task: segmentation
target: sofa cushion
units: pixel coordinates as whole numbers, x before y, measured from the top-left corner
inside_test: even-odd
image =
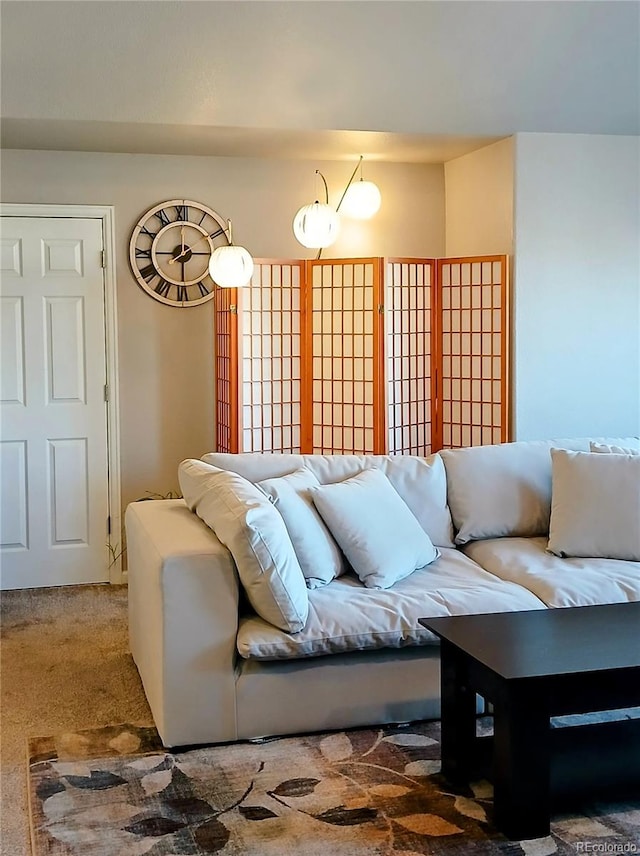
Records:
[[[311,497],[311,489],[320,486],[317,477],[307,468],[302,468],[287,475],[260,481],[256,484],[272,498],[284,521],[306,581],[307,587],[312,589],[330,582],[346,570],[345,558],[318,512]]]
[[[234,453],[211,452],[202,456],[201,460],[218,468],[237,473],[253,483],[270,478],[279,477],[293,472],[305,466],[304,456],[295,454],[242,453],[238,454]]]
[[[548,533],[551,499],[551,465],[550,448],[555,447],[589,451],[589,439],[579,440],[531,441],[445,450],[441,451],[447,475],[448,500],[454,524],[458,531],[454,541],[461,546],[470,541],[490,538],[540,535]]]
[[[252,453],[237,454],[221,453],[209,453],[203,456],[204,461],[218,467],[236,472],[253,482],[284,475],[304,466],[312,471],[322,484],[336,483],[351,477],[366,469],[377,468],[382,470],[413,513],[434,544],[439,547],[453,547],[453,525],[447,501],[447,479],[442,459],[438,453],[425,457],[406,455],[299,455]]]
[[[264,492],[237,474],[216,468],[197,460],[185,460],[179,466],[179,483],[186,503],[215,533],[232,554],[244,589],[252,606],[260,616],[282,630],[297,632],[304,626],[308,612],[308,601],[306,584],[283,519]]]
[[[610,454],[595,454],[552,449],[552,482],[553,488],[548,549],[557,556],[593,557],[640,561],[640,455]]]
[[[370,469],[342,482],[319,486],[310,490],[313,501],[332,534],[342,549],[351,566],[365,586],[373,588],[388,588],[417,569],[431,563],[439,554],[415,517],[381,470]]]
[[[621,446],[614,444],[608,444],[593,442],[590,443],[590,451],[595,453],[608,454],[640,455],[640,441],[636,441],[635,445]]]
[[[547,537],[530,538],[505,538],[486,540],[468,544],[463,548],[466,555],[473,559],[485,569],[503,580],[516,583],[528,589],[549,607],[562,607],[583,606],[640,600],[640,563],[608,559],[582,558],[561,558],[547,552]]]
[[[498,580],[455,549],[444,549],[436,561],[385,590],[365,588],[351,572],[346,574],[328,585],[309,592],[309,616],[305,629],[294,635],[283,633],[257,616],[241,618],[236,646],[241,656],[250,659],[295,659],[350,651],[437,644],[436,636],[417,623],[419,618],[461,614],[484,613],[545,608],[540,600],[524,588]]]

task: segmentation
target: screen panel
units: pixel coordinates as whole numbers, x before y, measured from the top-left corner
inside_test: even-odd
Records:
[[[435,392],[433,380],[435,326],[432,322],[434,307],[433,294],[435,286],[436,264],[434,259],[389,258],[385,260],[384,308],[385,326],[386,410],[387,452],[393,454],[407,454],[428,455],[432,450],[432,417]]]
[[[215,334],[216,352],[215,356],[216,376],[216,451],[238,453],[238,361],[237,308],[238,290],[216,287],[215,292]]]
[[[312,453],[365,454],[384,452],[382,345],[381,260],[376,258],[361,259],[315,260],[307,262],[306,333],[309,348],[306,361],[307,397],[304,416],[306,431],[303,451]]]
[[[299,453],[301,449],[302,372],[302,289],[304,269],[304,261],[255,259],[252,282],[238,293],[240,416],[240,451],[253,452]]]
[[[504,255],[438,259],[438,316],[441,368],[438,384],[439,390],[440,420],[438,446],[445,448],[507,442],[509,438],[508,379],[509,360],[508,311],[508,257]]]

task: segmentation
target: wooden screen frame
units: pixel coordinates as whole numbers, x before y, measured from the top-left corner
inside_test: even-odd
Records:
[[[383,275],[382,292],[386,300],[386,293],[387,284],[384,278],[387,264],[424,265],[429,267],[430,275],[428,287],[430,296],[429,303],[429,311],[432,315],[429,333],[430,343],[429,366],[430,388],[430,396],[424,400],[430,403],[430,417],[429,421],[431,437],[430,448],[431,453],[435,452],[437,400],[437,389],[436,385],[438,364],[437,357],[437,310],[436,306],[437,290],[437,259],[432,257],[400,257],[392,256],[381,258]],[[384,371],[384,425],[385,451],[389,452],[387,440],[389,427],[388,416],[388,386],[386,374],[386,356],[383,349],[386,344],[384,319],[383,317],[382,344],[383,353],[382,360]],[[384,306],[385,316],[388,308]]]
[[[265,448],[265,430],[269,427],[263,423],[260,429],[245,424],[244,409],[247,404],[244,398],[244,388],[246,381],[244,376],[245,358],[251,362],[255,356],[244,353],[244,342],[245,332],[239,325],[245,314],[244,300],[250,297],[250,289],[261,268],[268,268],[272,285],[274,268],[288,268],[291,273],[293,290],[293,271],[298,270],[298,276],[299,306],[298,310],[290,306],[291,315],[297,311],[299,315],[299,357],[292,352],[288,358],[292,362],[299,358],[300,376],[300,443],[302,442],[302,409],[305,393],[303,378],[304,372],[304,324],[305,264],[304,260],[287,258],[255,258],[254,263],[254,273],[250,284],[247,288],[239,289],[237,296],[237,352],[238,358],[237,373],[237,397],[238,417],[237,421],[238,443],[238,451],[273,452],[296,454],[293,427],[290,448],[284,448],[282,442],[278,448],[272,441],[271,448]],[[262,435],[261,449],[256,449],[252,441],[250,449],[245,446],[245,429],[260,430]],[[277,313],[284,317],[285,310],[263,309],[259,310],[263,316],[267,314],[272,316]],[[294,401],[288,402],[283,400],[278,402],[270,401],[272,407],[289,405],[294,408]],[[273,384],[289,380],[293,385],[297,377],[286,378],[282,375],[278,381],[272,376],[271,380]],[[293,341],[295,334],[292,329],[288,335],[281,331],[278,335],[272,330],[272,342],[279,336],[289,335]],[[272,426],[271,431],[284,430],[284,425]],[[288,359],[282,353],[280,359],[284,360]],[[263,338],[266,334],[263,330],[260,334]],[[283,294],[285,286],[280,286]],[[258,359],[265,360],[262,354]],[[256,382],[250,380],[251,386]],[[248,407],[256,407],[250,403]],[[261,408],[266,404],[262,401]],[[259,286],[264,287],[261,281]]]
[[[384,358],[383,337],[384,332],[383,299],[383,267],[384,259],[380,257],[357,257],[334,259],[308,259],[305,264],[304,301],[305,310],[303,314],[304,327],[305,359],[303,373],[303,393],[301,447],[303,454],[310,454],[314,448],[313,437],[313,379],[313,272],[314,268],[362,265],[371,265],[373,273],[373,322],[372,327],[373,347],[372,351],[373,373],[373,454],[384,454],[386,446],[384,371]]]
[[[216,424],[216,450],[234,453],[246,451],[244,447],[244,429],[242,387],[244,381],[242,374],[245,355],[243,347],[244,331],[239,329],[239,321],[244,310],[243,303],[248,295],[246,289],[224,289],[216,286],[214,321],[214,333],[216,369],[216,387],[215,402]],[[254,263],[256,272],[262,265],[270,268],[281,267],[297,268],[299,272],[300,308],[300,358],[301,414],[305,395],[304,376],[305,357],[305,339],[303,332],[305,328],[305,264],[304,260],[287,258],[255,258]],[[229,358],[229,426],[221,426],[218,417],[221,405],[219,390],[220,378],[219,360],[223,359],[219,353],[220,326],[219,321],[220,314],[224,314],[228,325],[229,347],[230,351]],[[229,442],[226,448],[222,448],[222,434],[226,429],[229,434]]]
[[[443,282],[442,268],[448,264],[500,263],[502,267],[501,296],[500,302],[501,322],[500,334],[501,338],[501,378],[501,400],[500,443],[509,442],[511,437],[510,367],[511,361],[510,298],[510,277],[509,256],[505,254],[446,257],[437,259],[437,279],[435,311],[437,328],[436,327],[437,361],[438,370],[437,374],[436,405],[438,409],[442,408],[444,400],[443,355],[443,332],[442,328],[443,316],[442,296]],[[439,409],[437,416],[437,432],[434,452],[443,448],[443,424],[442,415]]]
[[[238,290],[234,288],[226,289],[216,286],[214,317],[214,332],[216,375],[215,382],[216,450],[234,453],[239,452],[239,442],[241,427],[241,415],[239,408],[238,372],[241,362],[239,350],[237,304],[238,306]],[[229,393],[228,397],[229,415],[228,425],[220,424],[219,413],[222,405],[220,393],[220,360],[229,358]],[[219,341],[220,335],[218,319],[222,315],[226,316],[226,323],[228,327],[229,345],[229,352],[228,357],[221,355],[219,351]],[[224,445],[222,433],[228,429],[228,448],[219,448]]]

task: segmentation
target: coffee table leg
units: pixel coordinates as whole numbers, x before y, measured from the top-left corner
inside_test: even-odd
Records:
[[[476,695],[468,686],[467,673],[467,657],[447,641],[441,640],[441,736],[442,774],[453,783],[463,783],[468,781],[474,758]]]
[[[533,689],[518,685],[510,686],[507,681],[494,702],[494,823],[508,837],[516,840],[548,836],[550,832],[550,722],[548,710],[540,687]]]

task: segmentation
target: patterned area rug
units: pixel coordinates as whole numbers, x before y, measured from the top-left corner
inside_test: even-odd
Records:
[[[583,814],[555,816],[550,837],[522,842],[507,842],[491,825],[492,792],[489,783],[481,780],[464,789],[452,789],[439,774],[439,723],[420,724],[288,738],[175,752],[165,751],[154,728],[123,725],[31,740],[29,745],[30,799],[33,856],[179,856],[183,854],[220,854],[226,856],[460,856],[464,854],[545,856],[555,854],[640,852],[640,803],[595,803],[582,807]]]

